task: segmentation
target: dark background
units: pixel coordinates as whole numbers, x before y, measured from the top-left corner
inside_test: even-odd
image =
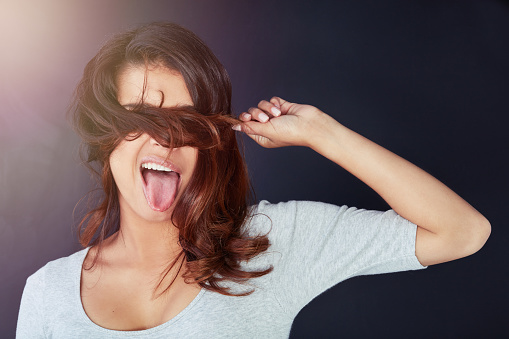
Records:
[[[325,292],[302,310],[293,325],[291,338],[326,337],[363,338],[499,338],[509,334],[508,251],[509,232],[505,215],[508,208],[508,148],[507,117],[509,105],[509,5],[501,1],[205,1],[117,1],[0,1],[0,337],[14,338],[18,307],[26,278],[47,262],[79,250],[72,209],[94,183],[78,159],[78,142],[65,119],[66,105],[85,65],[109,35],[148,21],[167,20],[182,24],[202,37],[228,69],[232,80],[234,109],[237,114],[276,94],[293,102],[313,104],[356,131],[422,167],[456,191],[491,221],[492,235],[482,250],[473,256],[419,271],[353,278]],[[315,200],[384,211],[389,206],[368,187],[342,169],[308,149],[294,147],[266,150],[246,139],[246,156],[258,198],[275,202],[296,199]]]

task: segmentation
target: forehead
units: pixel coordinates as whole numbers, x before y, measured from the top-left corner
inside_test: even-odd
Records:
[[[178,71],[170,69],[161,65],[126,65],[120,70],[117,80],[117,99],[121,105],[127,106],[139,104],[143,100],[144,104],[155,106],[168,107],[188,105],[194,105],[182,76]]]

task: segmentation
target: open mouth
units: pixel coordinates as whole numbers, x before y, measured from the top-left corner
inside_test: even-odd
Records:
[[[140,170],[143,180],[143,191],[149,207],[155,211],[163,212],[170,208],[176,198],[180,184],[180,173],[179,173],[171,168],[154,162],[145,162],[141,164]]]

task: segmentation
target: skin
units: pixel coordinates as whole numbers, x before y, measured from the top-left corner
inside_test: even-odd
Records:
[[[92,270],[82,269],[81,290],[82,304],[90,320],[104,328],[119,330],[140,330],[154,327],[169,320],[182,311],[199,293],[200,287],[196,284],[186,284],[182,277],[183,269],[178,275],[170,291],[160,298],[154,298],[154,291],[164,270],[178,254],[180,248],[178,244],[178,231],[172,224],[170,219],[174,204],[167,210],[163,212],[151,210],[144,195],[140,171],[141,159],[146,156],[156,156],[166,160],[170,150],[162,146],[147,134],[144,134],[132,141],[123,140],[112,153],[109,160],[113,177],[118,188],[120,211],[120,231],[108,238],[105,242],[97,264]],[[117,96],[118,102],[128,108],[140,101],[146,74],[146,83],[144,103],[148,105],[167,107],[182,105],[194,105],[182,77],[179,73],[160,66],[152,65],[147,68],[128,66],[121,71],[117,83],[118,91]],[[177,200],[191,179],[197,159],[197,149],[190,147],[174,148],[168,158],[180,171],[181,184],[177,196]],[[177,269],[172,269],[160,286],[167,286],[177,274]],[[97,249],[91,248],[83,266],[88,267]],[[155,293],[163,291],[160,287]]]
[[[462,258],[477,252],[485,243],[490,235],[491,227],[487,219],[463,199],[438,180],[413,164],[349,129],[315,107],[307,105],[292,103],[278,97],[273,97],[270,101],[262,100],[257,107],[253,107],[239,116],[242,122],[232,128],[246,133],[261,146],[270,148],[286,146],[304,146],[309,147],[342,167],[371,187],[375,191],[400,215],[418,225],[416,239],[416,256],[422,265],[427,266]]]
[[[147,203],[142,188],[142,178],[140,174],[141,159],[146,156],[156,156],[163,159],[168,158],[169,150],[162,146],[147,134],[144,134],[137,139],[132,141],[123,140],[110,155],[110,165],[115,182],[118,188],[121,219],[121,233],[123,242],[133,250],[133,257],[129,258],[130,262],[137,261],[143,266],[148,262],[153,262],[162,255],[174,252],[175,248],[166,248],[165,241],[169,238],[177,239],[178,233],[171,223],[170,217],[173,210],[173,205],[167,211],[161,212],[152,210]],[[193,103],[182,77],[179,73],[162,67],[152,66],[146,71],[147,76],[144,103],[148,105],[167,107],[172,107],[180,105],[192,105]],[[118,97],[119,103],[127,107],[140,101],[145,77],[145,66],[137,67],[127,66],[120,74],[118,81]],[[181,184],[177,196],[177,200],[189,182],[194,170],[198,152],[194,147],[181,147],[172,150],[169,160],[179,168]]]
[[[341,166],[371,187],[399,214],[417,225],[416,255],[421,264],[426,266],[453,260],[473,254],[483,246],[489,236],[491,229],[489,222],[469,204],[439,181],[416,166],[345,127],[315,107],[288,102],[274,96],[270,101],[263,101],[240,116],[239,124],[232,127],[247,134],[263,147],[304,146],[312,149]],[[164,212],[153,211],[149,208],[142,191],[139,172],[140,160],[143,156],[154,155],[165,158],[169,151],[146,134],[133,141],[124,141],[111,153],[110,162],[113,175],[118,187],[121,216],[120,231],[106,240],[97,265],[91,270],[82,270],[81,292],[82,304],[89,318],[99,326],[116,330],[142,330],[165,323],[183,310],[201,290],[197,284],[186,284],[180,274],[171,289],[163,297],[155,298],[153,293],[162,271],[170,261],[163,259],[175,257],[178,250],[178,231],[171,225],[170,216],[172,208]],[[153,65],[147,68],[130,66],[124,68],[118,79],[118,101],[126,107],[139,102],[146,74],[145,103],[158,106],[192,105],[192,101],[181,75],[164,67]],[[182,189],[191,179],[198,151],[188,146],[172,150],[169,160],[182,169]],[[164,287],[176,275],[173,269],[163,282]],[[85,265],[90,263],[90,254],[85,261]]]

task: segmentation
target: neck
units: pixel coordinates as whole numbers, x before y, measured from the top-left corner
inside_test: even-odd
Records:
[[[172,261],[180,253],[181,248],[178,244],[179,233],[177,228],[170,222],[148,222],[121,210],[120,229],[112,238],[112,246],[127,265],[148,268],[165,266]]]

